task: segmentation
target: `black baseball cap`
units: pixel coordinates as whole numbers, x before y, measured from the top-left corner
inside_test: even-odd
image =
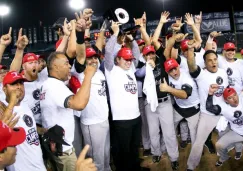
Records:
[[[55,143],[59,143],[65,145],[70,146],[69,144],[65,142],[63,138],[65,134],[65,133],[64,129],[60,126],[58,125],[56,125],[48,129],[47,133],[46,134],[49,138],[51,140],[55,142]]]

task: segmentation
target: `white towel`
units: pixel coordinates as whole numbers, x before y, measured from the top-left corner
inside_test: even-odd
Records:
[[[223,116],[221,116],[217,124],[216,128],[219,132],[223,131],[227,128],[228,122],[228,120]]]
[[[150,111],[155,112],[158,105],[158,101],[157,96],[155,80],[153,72],[153,69],[150,64],[146,63],[146,75],[144,81],[143,91],[146,95],[147,97],[147,101],[149,105],[150,103],[151,109],[152,110]]]

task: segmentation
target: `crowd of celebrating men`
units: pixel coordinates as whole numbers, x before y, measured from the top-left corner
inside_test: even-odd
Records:
[[[222,166],[229,158],[228,152],[235,147],[235,159],[239,160],[242,154],[243,130],[243,98],[242,94],[243,86],[243,61],[235,57],[237,48],[233,42],[228,42],[224,44],[222,55],[217,53],[217,37],[222,34],[216,30],[209,34],[205,47],[202,47],[202,39],[200,35],[200,26],[202,22],[202,13],[194,16],[186,12],[184,23],[180,17],[167,30],[164,42],[160,37],[162,28],[169,20],[170,13],[166,11],[162,13],[157,27],[151,37],[146,30],[146,12],[140,18],[134,19],[137,31],[123,32],[119,22],[111,21],[110,26],[104,22],[100,30],[100,34],[94,45],[90,45],[90,34],[92,10],[87,8],[81,14],[75,13],[76,18],[69,22],[63,18],[54,24],[54,28],[59,37],[56,47],[56,51],[51,53],[46,60],[42,55],[31,53],[23,53],[28,43],[28,37],[19,30],[14,59],[9,67],[0,64],[0,166],[0,170],[17,171],[45,171],[50,169],[54,171],[111,171],[111,160],[117,171],[137,171],[141,170],[139,155],[140,144],[142,143],[144,157],[152,156],[153,163],[159,163],[163,154],[167,153],[173,170],[179,170],[179,148],[185,148],[190,141],[191,145],[189,157],[187,161],[187,171],[193,171],[200,163],[204,145],[208,147],[210,153],[217,153],[219,158],[215,165],[217,167]],[[0,37],[0,62],[6,48],[12,41],[12,27],[8,33]],[[189,38],[182,28],[185,22],[194,34]],[[212,131],[217,131],[218,137],[215,145],[211,142]],[[108,28],[112,35],[106,43],[105,33]],[[135,40],[135,33],[140,33],[142,38]]]

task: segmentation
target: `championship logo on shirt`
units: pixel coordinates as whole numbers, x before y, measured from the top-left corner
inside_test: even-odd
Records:
[[[35,89],[37,90],[34,90],[32,94],[34,99],[37,100],[39,100],[40,94],[40,89]]]
[[[219,76],[218,76],[216,80],[216,82],[219,86],[220,85],[223,83],[223,78]]]
[[[228,68],[227,71],[226,71],[228,76],[231,76],[233,74],[233,70],[230,68]]]
[[[33,125],[33,121],[31,117],[27,115],[25,115],[24,114],[23,119],[25,123],[28,127],[32,127]]]
[[[39,138],[38,133],[37,133],[35,128],[31,128],[26,134],[26,141],[27,141],[29,145],[34,145],[38,146],[40,143],[39,142]]]
[[[228,77],[228,81],[230,86],[235,86],[235,82],[236,80],[234,78],[230,77]]]
[[[99,91],[98,89],[98,94],[101,96],[106,96],[106,81],[105,80],[101,80],[101,83],[102,87]]]
[[[34,115],[41,114],[40,101],[39,101],[37,102],[36,102],[34,107],[30,109],[33,111],[32,112]]]
[[[218,97],[219,97],[223,94],[224,86],[218,86],[218,90],[213,94]]]
[[[232,122],[235,124],[241,126],[243,125],[243,119],[242,112],[240,111],[235,111],[234,113],[234,117],[237,118],[237,119]]]
[[[131,93],[134,94],[137,92],[137,88],[135,83],[133,82],[128,82],[128,84],[125,84],[124,87],[126,91]]]

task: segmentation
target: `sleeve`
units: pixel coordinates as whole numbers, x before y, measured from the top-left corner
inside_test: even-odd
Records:
[[[134,56],[136,59],[135,61],[134,59],[134,63],[135,67],[137,67],[140,55],[140,51],[138,45],[136,41],[133,41],[132,44],[132,52]]]
[[[181,90],[184,90],[186,92],[187,96],[187,98],[191,96],[192,92],[192,88],[193,89],[191,85],[189,84],[184,84],[181,86]]]
[[[67,106],[67,102],[69,97],[73,95],[73,93],[66,87],[64,83],[60,82],[62,84],[59,84],[56,86],[52,88],[51,93],[52,99],[56,105],[62,108],[66,108]]]
[[[141,68],[137,68],[136,72],[135,73],[136,78],[139,78],[140,79],[145,77],[146,73],[146,65],[145,65]]]
[[[76,60],[75,59],[74,66],[77,73],[81,73],[84,72],[84,71],[86,67],[86,65],[85,64],[81,64]]]
[[[111,71],[114,65],[114,59],[116,54],[114,52],[115,46],[117,43],[117,37],[115,35],[111,36],[111,37],[107,43],[105,47],[105,61],[104,65],[107,70],[110,71]]]
[[[220,106],[218,105],[213,105],[213,95],[208,95],[206,102],[206,110],[216,115],[219,115],[220,114],[222,110]]]
[[[201,68],[198,66],[197,65],[197,70],[191,73],[190,74],[192,78],[198,78],[201,72]]]

